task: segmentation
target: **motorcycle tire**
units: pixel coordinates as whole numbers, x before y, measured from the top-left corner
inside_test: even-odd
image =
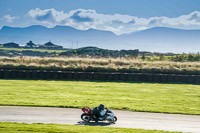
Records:
[[[117,117],[115,116],[114,115],[112,122],[116,123],[115,122],[117,121]]]
[[[81,119],[86,122],[89,122],[91,119],[89,115],[84,113],[84,114],[81,115]]]

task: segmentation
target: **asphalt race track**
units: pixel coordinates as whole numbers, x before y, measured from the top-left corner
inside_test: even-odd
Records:
[[[170,114],[156,113],[138,112],[113,110],[117,117],[118,117],[118,121],[114,124],[102,123],[96,123],[92,122],[90,123],[86,123],[82,122],[80,116],[82,113],[81,109],[64,108],[42,107],[35,107],[13,106],[0,106],[0,122],[7,122],[30,123],[53,123],[57,124],[76,125],[85,125],[115,127],[127,128],[148,129],[154,129],[159,130],[172,131],[191,132],[200,133],[200,116],[198,115],[192,115]]]

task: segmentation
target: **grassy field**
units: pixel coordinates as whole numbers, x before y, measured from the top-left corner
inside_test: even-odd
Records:
[[[87,106],[90,107],[95,107],[101,103],[105,104],[108,108],[116,109],[138,111],[159,112],[172,113],[195,114],[200,114],[200,85],[176,84],[169,84],[147,83],[131,83],[109,82],[98,82],[76,81],[50,81],[18,80],[0,80],[0,105],[15,105],[38,106],[45,106],[66,107],[70,107],[79,108]]]
[[[182,74],[200,74],[200,62],[183,62],[161,61],[145,61],[134,59],[128,59],[100,58],[94,58],[62,57],[46,57],[42,58],[38,57],[0,57],[0,67],[3,68],[11,68],[18,69],[16,68],[31,69],[37,69],[54,70],[83,71],[114,72],[133,72],[154,73],[170,73],[177,74],[175,73]]]
[[[177,132],[170,132],[158,130],[149,130],[137,129],[119,128],[106,127],[88,126],[81,126],[71,125],[45,124],[34,124],[16,123],[1,123],[0,121],[0,133],[39,133],[86,133],[84,132],[91,133],[130,133],[169,133],[179,133]]]
[[[66,52],[66,50],[57,50],[43,49],[32,49],[18,48],[3,48],[0,44],[0,50],[11,51],[19,51],[17,52],[26,51],[35,51],[42,52],[55,53],[53,52],[57,53]]]

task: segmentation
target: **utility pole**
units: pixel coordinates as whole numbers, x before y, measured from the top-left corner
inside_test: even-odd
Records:
[[[73,40],[72,43],[72,48],[70,49],[73,49]]]

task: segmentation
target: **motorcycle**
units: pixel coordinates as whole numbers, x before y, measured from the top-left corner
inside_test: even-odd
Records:
[[[92,115],[92,110],[90,108],[86,107],[84,107],[83,109],[82,107],[83,114],[82,112],[81,119],[86,122],[95,121],[94,118],[95,116]],[[115,115],[112,111],[113,110],[107,109],[106,108],[106,113],[104,117],[99,120],[100,121],[106,121],[110,123],[115,123],[117,121],[117,117]]]

